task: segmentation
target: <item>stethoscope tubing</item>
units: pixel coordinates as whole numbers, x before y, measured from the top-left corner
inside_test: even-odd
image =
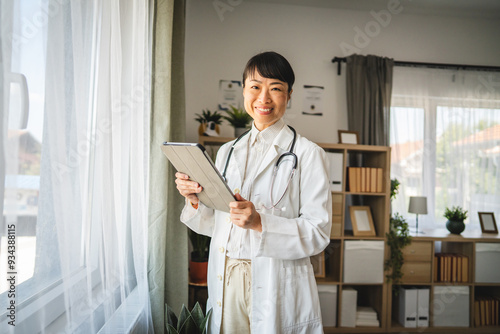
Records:
[[[270,195],[271,208],[265,208],[268,209],[273,209],[280,203],[287,191],[289,187],[290,182],[294,176],[298,163],[298,159],[295,153],[293,153],[294,148],[296,141],[296,132],[294,128],[289,125],[287,126],[293,131],[293,137],[291,146],[289,151],[280,155],[274,167],[271,184]],[[288,156],[292,156],[293,162],[292,171],[287,182],[287,186],[277,202],[273,204],[273,195],[272,197],[274,183],[278,168],[283,158]],[[222,175],[224,179],[227,183],[226,175],[227,169],[235,146],[238,141],[251,131],[247,129],[247,131],[240,135],[234,142],[231,147],[227,157]]]

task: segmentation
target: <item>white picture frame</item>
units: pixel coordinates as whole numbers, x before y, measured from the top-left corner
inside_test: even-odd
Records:
[[[359,136],[358,132],[354,131],[340,130],[338,130],[339,143],[342,144],[359,144]]]

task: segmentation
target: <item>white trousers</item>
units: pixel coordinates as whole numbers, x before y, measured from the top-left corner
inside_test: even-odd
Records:
[[[226,257],[223,303],[222,325],[221,332],[227,334],[232,333],[243,334],[250,333],[251,307],[252,302],[251,293],[251,260],[233,259]]]

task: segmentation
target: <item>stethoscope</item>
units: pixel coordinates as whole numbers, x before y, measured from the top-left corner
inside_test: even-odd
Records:
[[[271,185],[270,194],[270,199],[271,207],[269,208],[264,206],[265,208],[270,210],[275,208],[281,201],[286,193],[289,187],[291,181],[295,173],[298,161],[297,155],[293,152],[296,141],[296,132],[294,128],[288,125],[288,126],[293,133],[293,138],[290,149],[288,152],[281,154],[277,161],[273,170]],[[291,172],[288,178],[286,187],[276,203],[273,200],[273,191],[274,183],[279,167],[283,160],[286,156],[292,157],[293,163]],[[226,174],[229,163],[231,157],[235,146],[240,139],[250,132],[250,130],[247,130],[236,139],[232,145],[229,152],[222,175],[224,179],[227,183]]]

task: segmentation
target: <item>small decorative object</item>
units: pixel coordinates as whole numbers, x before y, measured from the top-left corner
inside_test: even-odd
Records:
[[[369,206],[351,206],[349,207],[354,236],[376,236],[376,232],[374,226],[370,208]]]
[[[414,196],[410,197],[408,213],[415,213],[416,215],[416,229],[415,233],[418,234],[424,234],[424,232],[418,230],[418,215],[421,214],[427,214],[427,201],[426,197],[420,196]]]
[[[231,110],[224,110],[228,116],[223,116],[223,118],[229,122],[235,129],[235,137],[238,137],[247,130],[248,126],[251,122],[252,118],[245,110],[241,108],[237,108],[231,105]]]
[[[359,144],[359,136],[358,132],[354,131],[338,130],[339,143],[344,144]]]
[[[448,219],[446,226],[449,231],[454,234],[458,234],[462,233],[465,228],[464,220],[467,218],[468,211],[464,210],[459,206],[454,206],[450,209],[449,207],[445,209],[444,217]]]
[[[191,252],[190,269],[189,273],[190,277],[190,282],[195,283],[206,283],[207,281],[208,258],[209,252],[210,237],[197,233],[189,229],[189,238],[193,247],[193,251]]]
[[[481,226],[482,233],[491,233],[498,234],[498,231],[495,219],[494,214],[493,212],[478,212],[479,217]]]
[[[205,135],[218,136],[220,132],[220,128],[219,126],[222,122],[222,115],[217,111],[213,112],[207,109],[206,110],[202,110],[202,114],[196,114],[198,117],[194,119],[200,123],[198,133],[200,136]]]
[[[205,334],[207,329],[207,323],[212,313],[212,309],[209,310],[205,316],[201,307],[197,301],[191,312],[188,310],[185,305],[182,305],[181,311],[178,318],[171,308],[165,303],[165,323],[167,334]]]

